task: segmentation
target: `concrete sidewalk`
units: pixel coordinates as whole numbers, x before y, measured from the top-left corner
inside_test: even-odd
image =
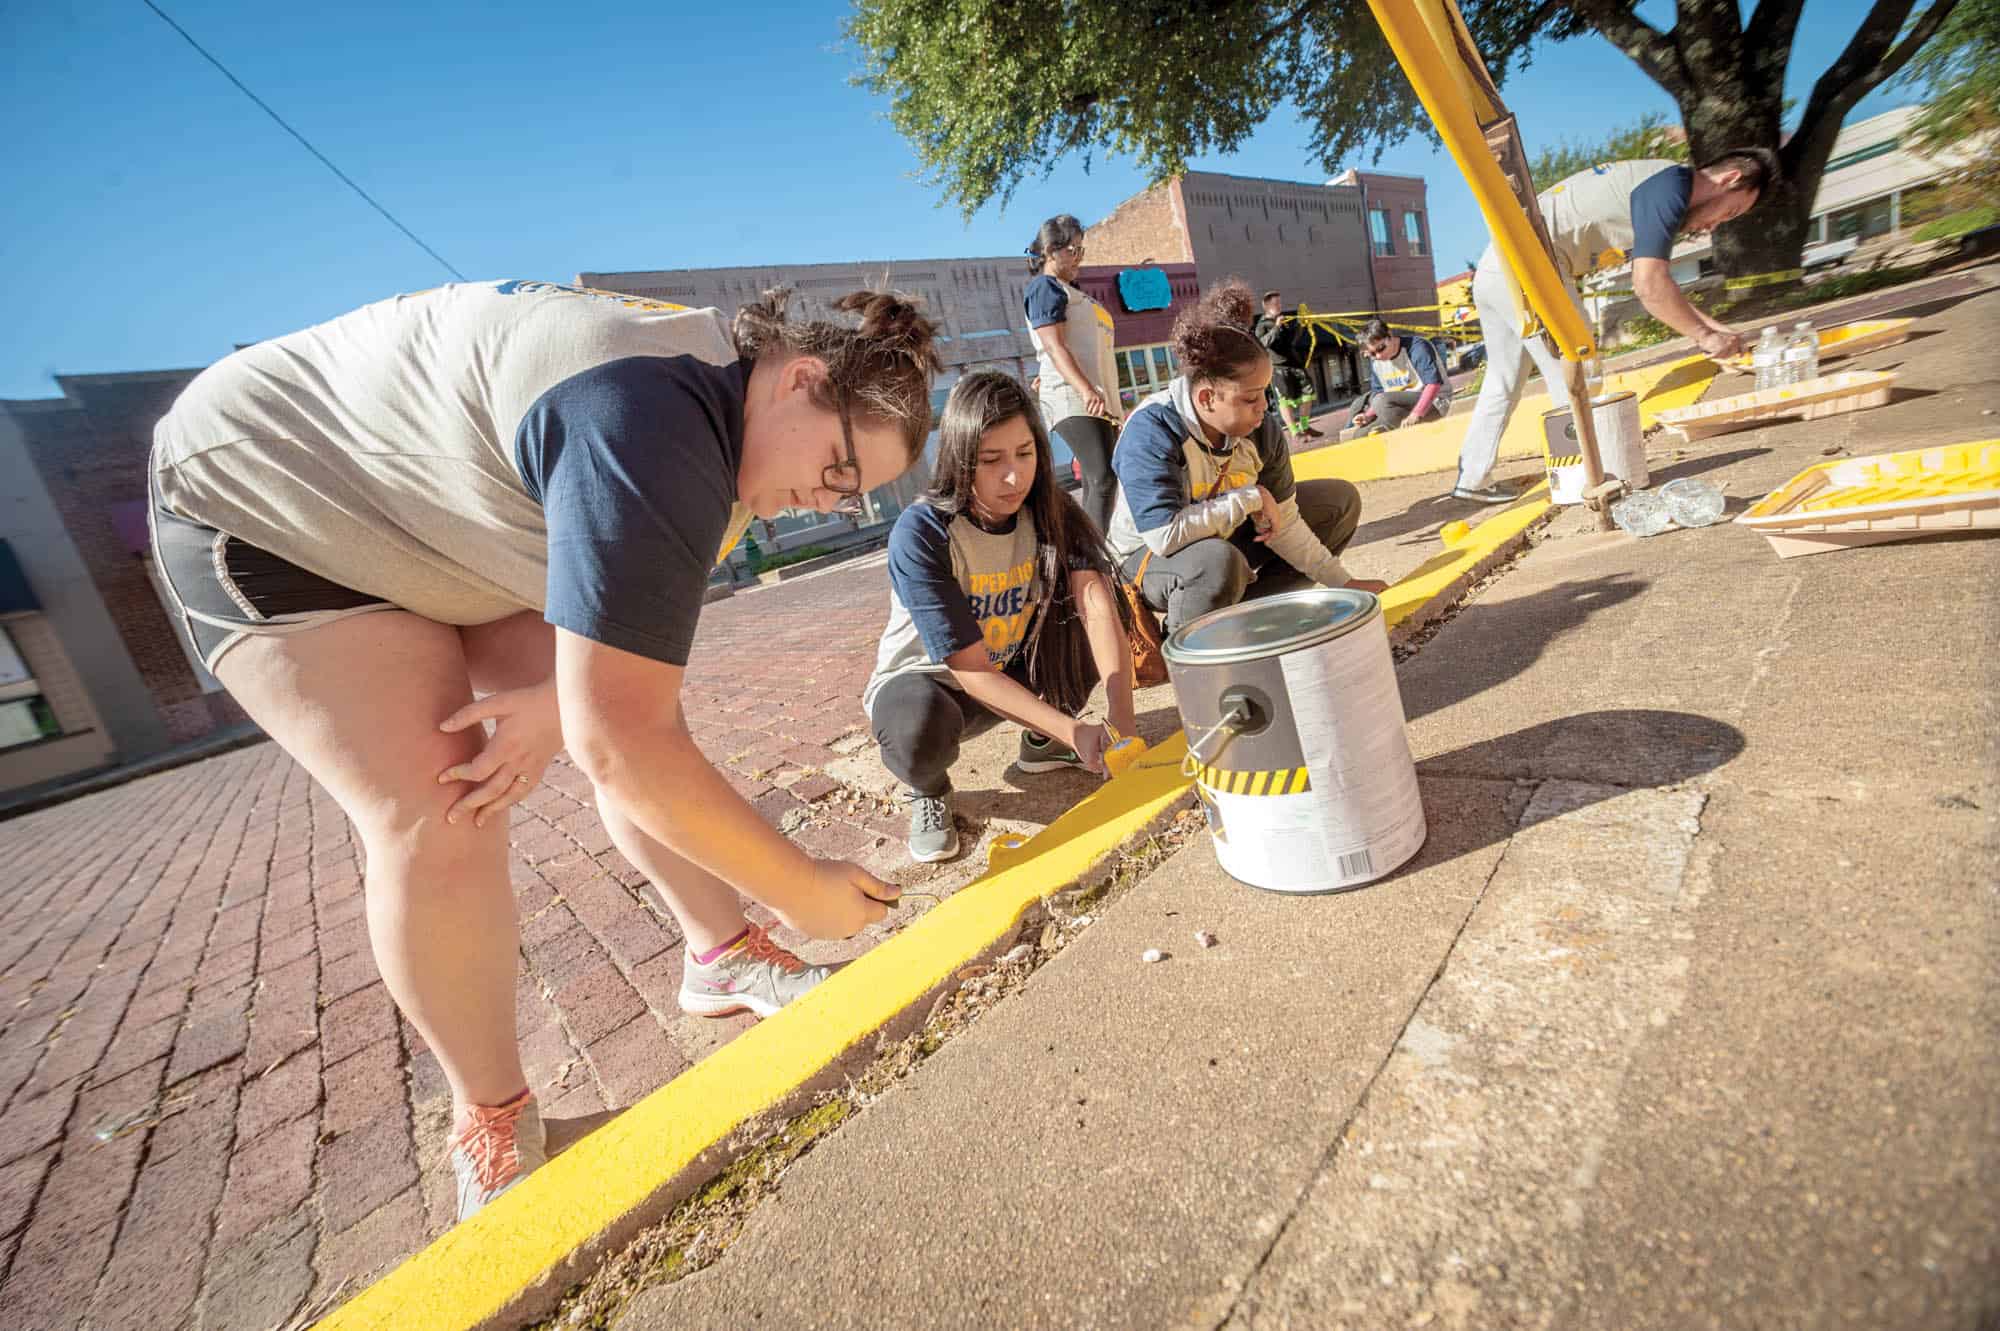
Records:
[[[1992,613],[2000,542],[1950,538],[1781,562],[1744,527],[1605,539],[1571,511],[1529,556],[1453,617],[1400,670],[1431,839],[1410,868],[1355,894],[1288,900],[1232,884],[1198,843],[1119,899],[1027,983],[797,1162],[713,1265],[636,1297],[620,1331],[687,1326],[934,1327],[1990,1327],[2000,1315],[2000,929],[1993,886],[2000,863],[2000,616]],[[1934,316],[1925,340],[1857,359],[1856,368],[1904,367],[1899,400],[1874,412],[1730,435],[1656,459],[1655,480],[1698,472],[1744,503],[1826,456],[1993,436],[2000,295],[1985,295]]]

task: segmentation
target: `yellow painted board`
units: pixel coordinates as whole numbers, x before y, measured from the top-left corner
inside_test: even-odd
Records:
[[[519,1293],[548,1279],[569,1255],[604,1233],[746,1122],[784,1102],[797,1088],[947,980],[956,969],[999,942],[1033,902],[1081,876],[1176,802],[1191,783],[1181,775],[1186,736],[1177,734],[1153,747],[1121,775],[1105,783],[982,876],[775,1016],[753,1027],[565,1151],[472,1219],[455,1227],[317,1324],[325,1331],[465,1331],[501,1313]],[[1385,621],[1399,623],[1548,511],[1544,486],[1471,530],[1462,540],[1383,593]]]

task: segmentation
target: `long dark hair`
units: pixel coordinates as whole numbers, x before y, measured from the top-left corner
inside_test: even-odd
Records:
[[[1032,517],[1037,532],[1036,579],[1046,590],[1024,643],[1030,688],[1047,702],[1070,715],[1078,714],[1089,700],[1096,674],[1083,618],[1070,587],[1069,573],[1088,569],[1106,577],[1123,630],[1133,632],[1129,608],[1117,593],[1115,563],[1099,532],[1080,506],[1055,482],[1050,441],[1038,407],[1018,380],[999,371],[980,371],[964,376],[953,387],[941,415],[936,462],[926,501],[944,513],[971,513],[981,440],[986,431],[1018,415],[1027,422],[1035,441],[1036,473],[1023,509]]]

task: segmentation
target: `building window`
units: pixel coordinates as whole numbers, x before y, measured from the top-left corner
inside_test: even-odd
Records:
[[[1408,253],[1414,256],[1424,256],[1427,252],[1427,246],[1425,242],[1423,217],[1421,212],[1405,212],[1403,216],[1405,233],[1405,238],[1408,244]]]
[[[1114,352],[1120,400],[1126,412],[1133,410],[1141,400],[1165,387],[1178,371],[1177,360],[1167,343],[1148,346],[1118,349]]]
[[[1376,256],[1393,256],[1396,252],[1387,209],[1379,207],[1370,207],[1369,212],[1369,225],[1372,253]]]
[[[38,684],[5,628],[0,626],[0,750],[58,737],[63,733],[54,713],[42,695]]]
[[[1823,174],[1830,174],[1849,166],[1885,155],[1896,150],[1900,142],[1899,138],[1892,138],[1838,156],[1829,160],[1823,170]]]
[[[52,710],[39,694],[28,698],[0,702],[0,750],[59,737],[62,732]]]

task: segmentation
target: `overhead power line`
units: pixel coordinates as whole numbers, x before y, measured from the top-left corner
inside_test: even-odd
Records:
[[[215,56],[206,49],[176,21],[151,0],[142,0],[159,18],[171,27],[196,51],[345,184],[408,238],[459,280],[467,280],[462,273],[345,173],[331,160],[252,91]]]

